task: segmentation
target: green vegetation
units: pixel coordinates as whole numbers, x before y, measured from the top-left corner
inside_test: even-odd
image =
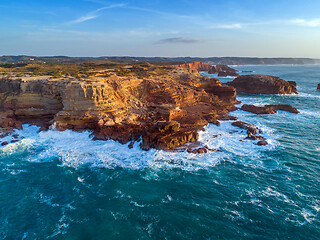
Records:
[[[99,61],[101,60],[93,61],[88,62],[73,63],[52,61],[51,62],[29,61],[24,62],[2,63],[0,65],[0,75],[12,77],[25,77],[46,76],[50,76],[56,78],[75,78],[79,79],[95,77],[106,78],[111,76],[128,77],[134,76],[140,78],[145,78],[167,74],[172,67],[168,64],[151,64],[146,62],[126,64],[122,61],[118,62],[112,61]]]

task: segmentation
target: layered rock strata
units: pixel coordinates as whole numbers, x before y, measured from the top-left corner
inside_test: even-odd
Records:
[[[266,75],[243,75],[238,77],[234,80],[227,84],[236,88],[238,93],[239,92],[253,94],[290,94],[294,93],[297,94],[296,83],[292,81],[286,81],[278,77]]]
[[[171,150],[190,142],[195,142],[198,137],[198,131],[209,123],[218,123],[218,117],[228,115],[229,111],[235,110],[236,96],[235,88],[221,83],[216,79],[203,77],[196,73],[190,74],[188,70],[174,68],[164,75],[145,78],[112,76],[108,78],[73,79],[43,78],[38,77],[18,79],[0,79],[0,127],[21,127],[21,123],[32,123],[47,128],[54,123],[58,130],[70,129],[77,130],[92,130],[97,140],[113,139],[123,143],[132,142],[142,139],[141,148],[147,150],[151,148]]]

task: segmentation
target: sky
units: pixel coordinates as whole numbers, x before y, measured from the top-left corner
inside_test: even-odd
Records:
[[[0,55],[67,56],[159,56],[167,57],[182,56],[204,57],[219,56],[264,57],[303,57],[320,58],[320,0],[186,0],[123,0],[117,1],[109,0],[0,0]]]

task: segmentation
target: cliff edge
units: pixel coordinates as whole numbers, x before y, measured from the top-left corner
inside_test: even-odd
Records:
[[[235,109],[236,97],[236,91],[234,87],[223,84],[216,79],[201,76],[197,73],[190,73],[187,69],[166,67],[163,74],[151,74],[143,76],[135,75],[126,76],[110,75],[106,77],[97,76],[86,78],[64,78],[42,77],[0,78],[0,127],[4,128],[21,127],[22,122],[40,125],[45,129],[54,123],[58,130],[72,129],[77,131],[86,130],[92,130],[96,139],[113,139],[122,143],[133,142],[142,139],[141,148],[145,150],[152,148],[169,150],[178,148],[186,143],[197,141],[199,130],[209,123],[218,123],[218,118],[227,115],[230,111]]]

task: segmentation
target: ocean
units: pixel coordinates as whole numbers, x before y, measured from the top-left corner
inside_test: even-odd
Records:
[[[254,140],[239,141],[246,137],[246,133],[240,129],[231,125],[231,121],[223,121],[220,126],[209,125],[200,134],[200,140],[211,148],[218,148],[219,151],[196,155],[185,152],[175,153],[155,150],[141,151],[137,142],[131,150],[128,146],[112,141],[93,141],[90,132],[56,131],[53,126],[52,130],[39,132],[39,127],[24,125],[23,130],[15,130],[19,135],[19,141],[0,148],[0,239],[96,239],[287,239],[320,239],[320,90],[316,89],[320,79],[320,65],[280,65],[264,66],[233,66],[240,71],[250,70],[255,74],[266,74],[278,76],[284,79],[297,82],[298,95],[252,95],[238,94],[238,99],[244,104],[289,104],[297,108],[301,113],[297,114],[280,111],[272,115],[257,115],[239,110],[231,113],[239,119],[256,125],[263,130],[262,134],[267,140],[268,146],[258,146]],[[233,78],[219,78],[223,82],[231,81]],[[10,140],[15,138],[11,135],[3,140]]]

